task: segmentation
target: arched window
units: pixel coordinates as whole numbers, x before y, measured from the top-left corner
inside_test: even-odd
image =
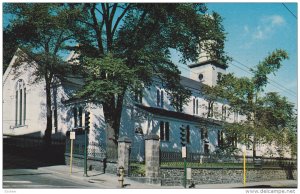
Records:
[[[163,109],[164,105],[164,92],[165,91],[161,90],[161,96],[160,94],[161,99],[161,103],[160,104]]]
[[[157,89],[157,106],[160,107],[160,91],[161,90]]]
[[[157,106],[163,108],[164,106],[164,93],[163,89],[157,89]]]
[[[74,128],[82,128],[83,126],[83,117],[82,119],[83,112],[83,108],[81,107],[73,107],[73,112],[74,124]]]
[[[26,89],[24,81],[21,79],[17,81],[15,89],[16,94],[15,95],[15,126],[23,126],[25,125],[26,115]]]

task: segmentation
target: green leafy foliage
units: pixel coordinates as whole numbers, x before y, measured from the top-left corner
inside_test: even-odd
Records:
[[[252,80],[255,87],[257,91],[263,91],[263,87],[265,87],[268,82],[267,77],[268,75],[272,73],[275,74],[282,65],[282,63],[281,65],[282,60],[288,59],[288,55],[285,50],[278,49],[273,52],[261,62],[256,66],[256,69],[251,69],[251,70],[254,74],[253,80]]]
[[[27,55],[19,54],[19,61],[15,65],[16,69],[20,64],[21,60],[28,63],[28,65],[34,65],[36,69],[34,73],[36,76],[36,81],[44,80],[46,84],[46,99],[47,121],[45,133],[45,139],[47,144],[51,143],[52,123],[51,98],[51,90],[50,88],[53,81],[53,76],[56,74],[62,74],[67,71],[67,67],[61,58],[62,58],[62,52],[65,51],[66,45],[71,43],[73,39],[73,33],[70,29],[70,22],[75,14],[76,13],[69,9],[63,4],[39,3],[6,3],[4,6],[4,14],[13,15],[9,25],[4,29],[7,38],[3,41],[10,41],[7,43],[13,43],[11,47],[12,49],[16,46],[20,47]],[[36,64],[31,62],[33,61],[37,62]],[[10,52],[3,54],[11,54]],[[5,58],[9,58],[7,55]]]
[[[82,74],[86,77],[86,84],[78,94],[87,98],[96,99],[102,103],[106,122],[114,129],[114,133],[111,138],[116,140],[118,137],[123,100],[125,92],[135,92],[152,85],[154,78],[161,80],[163,84],[165,91],[169,94],[172,105],[179,110],[180,105],[187,103],[189,97],[191,92],[180,85],[180,72],[176,64],[172,63],[170,49],[174,49],[181,53],[181,61],[185,63],[188,61],[196,61],[199,54],[199,43],[207,40],[211,40],[215,43],[209,49],[212,56],[225,63],[228,58],[223,52],[225,37],[224,29],[221,24],[222,19],[216,12],[210,17],[202,13],[206,10],[205,4],[177,3],[145,4],[141,3],[86,3],[84,4],[69,4],[70,7],[81,14],[74,20],[72,29],[75,29],[76,39],[79,44],[73,47],[80,55],[79,60],[82,62],[83,70]]]
[[[16,44],[26,50],[33,59],[37,61],[40,66],[36,74],[46,80],[47,100],[47,132],[51,131],[51,101],[49,89],[54,74],[58,73],[63,74],[63,64],[60,60],[66,50],[73,50],[77,53],[78,59],[73,59],[73,64],[75,60],[79,61],[76,72],[82,74],[86,82],[82,89],[77,93],[77,97],[90,99],[102,103],[105,120],[108,125],[108,139],[116,143],[119,135],[120,120],[125,92],[134,92],[150,86],[153,82],[153,78],[160,79],[169,95],[173,106],[178,107],[182,104],[186,103],[191,92],[180,85],[180,72],[176,64],[172,63],[170,49],[174,49],[181,53],[181,62],[196,61],[199,54],[199,46],[201,41],[204,45],[209,39],[211,46],[205,46],[206,53],[210,53],[212,58],[226,64],[228,58],[224,52],[225,35],[221,17],[216,12],[209,16],[204,14],[207,9],[205,4],[179,3],[163,3],[159,4],[139,3],[67,3],[63,4],[37,3],[6,3],[5,8],[5,14],[14,14],[11,24],[6,30],[7,34],[16,37]]]
[[[275,143],[279,148],[288,147],[292,154],[295,154],[295,147],[296,143],[295,138],[296,123],[295,120],[296,116],[293,104],[287,101],[287,99],[273,92],[262,95],[265,87],[268,82],[268,75],[272,73],[275,74],[279,69],[283,60],[288,59],[288,54],[283,50],[277,49],[268,56],[254,68],[250,71],[255,75],[251,78],[245,77],[237,77],[231,73],[224,75],[222,75],[217,85],[213,87],[205,86],[203,89],[204,97],[209,101],[218,101],[225,100],[230,106],[230,111],[238,111],[240,115],[246,115],[247,120],[240,123],[224,123],[225,134],[230,137],[236,136],[240,143],[252,145],[253,153],[255,157],[255,147],[257,143],[268,144]],[[288,139],[292,140],[290,142],[286,141]]]

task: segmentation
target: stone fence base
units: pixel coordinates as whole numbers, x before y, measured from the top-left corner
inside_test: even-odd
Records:
[[[107,162],[102,159],[98,159],[94,158],[93,159],[89,159],[87,160],[87,164],[88,170],[93,170],[105,173],[116,174],[117,174],[117,162]],[[73,154],[72,165],[75,166],[84,168],[84,157],[83,155],[79,155]],[[65,153],[65,163],[66,165],[70,165],[70,155],[69,153]]]
[[[187,180],[187,185],[193,183],[197,185],[206,184],[213,184],[236,183],[243,183],[243,169],[232,169],[210,168],[193,168],[192,173],[191,180]],[[255,182],[275,180],[297,179],[297,170],[295,169],[291,171],[283,169],[265,169],[247,169],[246,178],[247,182]],[[184,172],[183,168],[160,168],[161,180],[161,184],[167,186],[178,186],[183,184],[183,178]]]
[[[140,177],[127,177],[128,179],[143,183],[148,184],[157,184],[161,185],[161,180],[162,182],[161,178],[156,178]]]

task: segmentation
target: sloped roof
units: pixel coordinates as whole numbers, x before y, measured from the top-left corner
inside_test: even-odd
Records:
[[[137,107],[150,113],[159,116],[163,116],[171,118],[179,119],[187,121],[194,122],[201,124],[201,123],[206,124],[210,124],[220,126],[222,125],[222,122],[220,121],[208,118],[205,118],[188,114],[180,112],[171,111],[159,108],[153,107],[148,107],[143,105],[137,104],[136,105]]]
[[[193,89],[201,91],[199,90],[201,90],[201,86],[204,84],[200,82],[189,78],[188,77],[180,76],[180,82],[183,86]]]
[[[78,75],[73,74],[70,74],[66,75],[57,75],[57,76],[61,81],[63,85],[70,85],[70,84],[74,86],[82,87],[84,85],[85,81],[83,77]],[[200,91],[203,83],[194,80],[183,76],[180,76],[180,83],[184,86],[193,89],[198,90]]]
[[[72,85],[76,87],[77,85],[77,87],[81,87],[83,86],[85,82],[83,77],[78,75],[68,74],[64,75],[57,75],[57,76],[60,80],[63,86],[66,85]]]

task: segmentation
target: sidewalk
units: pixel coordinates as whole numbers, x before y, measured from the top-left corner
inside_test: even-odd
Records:
[[[275,188],[273,189],[280,188],[297,188],[297,180],[276,180],[272,181],[256,182],[252,182],[246,183],[245,187],[242,183],[218,184],[210,184],[200,185],[196,185],[195,189],[231,189],[235,188],[237,189],[241,189],[246,188],[244,189],[253,188]]]
[[[77,179],[77,181],[81,181],[85,183],[90,183],[92,188],[113,189],[119,189],[121,188],[118,181],[118,176],[111,174],[105,174],[95,171],[87,171],[88,177],[83,176],[84,170],[75,166],[72,169],[72,174],[70,174],[70,170],[69,166],[63,165],[56,166],[40,167],[39,170],[47,172],[50,172],[66,179]],[[246,183],[246,187],[241,183],[219,184],[211,184],[195,185],[195,189],[230,189],[237,188],[235,189],[262,188],[297,188],[297,180],[275,180],[277,181],[254,182]],[[129,178],[125,177],[124,182],[125,187],[122,189],[184,189],[184,186],[165,186],[149,184],[142,183],[135,181],[129,179]],[[186,188],[188,189],[189,184]]]
[[[100,172],[94,171],[87,171],[87,177],[83,176],[84,172],[83,168],[79,168],[75,166],[72,167],[72,174],[70,174],[70,170],[69,166],[63,165],[57,165],[59,166],[54,166],[40,167],[39,170],[46,172],[50,172],[66,179],[77,179],[77,181],[82,181],[86,183],[90,183],[93,188],[112,189],[119,189],[121,188],[118,181],[118,177],[117,175],[109,174],[104,174]],[[153,185],[142,183],[128,179],[126,176],[124,179],[124,183],[125,187],[122,189],[160,189],[163,188],[159,185]]]

